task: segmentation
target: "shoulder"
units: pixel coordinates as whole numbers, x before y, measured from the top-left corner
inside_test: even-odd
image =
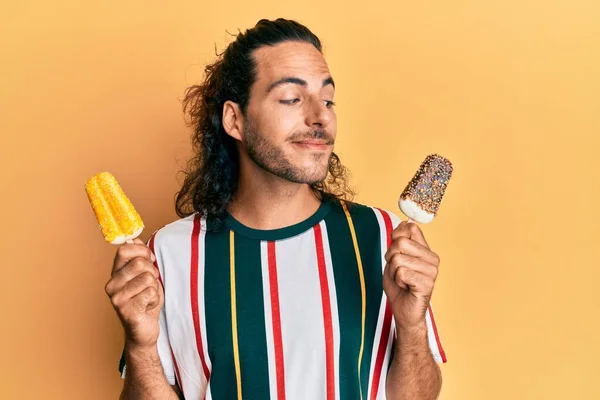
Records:
[[[150,243],[156,248],[165,247],[177,243],[188,242],[192,235],[201,233],[200,231],[206,230],[206,219],[196,213],[174,221],[160,228],[153,232],[149,240]]]
[[[355,202],[345,201],[336,201],[333,207],[333,213],[343,214],[350,217],[354,225],[362,230],[371,228],[376,229],[380,229],[388,227],[395,228],[401,221],[397,214],[387,209]]]

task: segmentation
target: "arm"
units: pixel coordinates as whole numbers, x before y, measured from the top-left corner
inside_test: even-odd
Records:
[[[120,399],[125,400],[175,400],[179,398],[179,392],[169,385],[162,366],[158,351],[158,343],[160,331],[159,317],[164,304],[164,292],[159,280],[159,273],[152,263],[157,259],[149,248],[144,245],[138,238],[132,243],[124,244],[117,251],[110,280],[105,287],[106,292],[123,325],[125,332],[125,362],[127,369],[124,386]]]
[[[134,346],[126,345],[125,353],[127,368],[127,373],[120,400],[175,400],[183,398],[177,386],[171,386],[166,380],[156,347],[146,349],[138,348]]]
[[[442,380],[440,370],[430,351],[427,339],[427,326],[423,325],[410,331],[398,332],[398,340],[397,345],[393,350],[391,365],[387,377],[387,385],[386,390],[387,398],[391,400],[410,399],[436,399],[440,394]]]
[[[392,242],[385,256],[386,264],[383,279],[383,287],[391,307],[396,325],[397,341],[392,353],[392,358],[387,377],[386,392],[388,398],[394,400],[422,400],[437,399],[441,389],[441,373],[431,353],[428,342],[426,315],[433,289],[438,273],[439,257],[431,251],[420,229],[416,224],[403,222],[392,233]]]

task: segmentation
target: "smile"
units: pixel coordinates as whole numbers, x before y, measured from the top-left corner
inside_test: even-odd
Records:
[[[291,142],[296,146],[308,149],[317,150],[327,150],[332,145],[326,141],[322,140],[302,140],[304,141]]]

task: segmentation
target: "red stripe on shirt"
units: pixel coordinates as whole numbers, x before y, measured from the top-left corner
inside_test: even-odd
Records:
[[[284,359],[283,346],[281,324],[278,282],[276,256],[276,247],[275,242],[268,242],[268,265],[271,303],[272,325],[273,330],[274,348],[276,368],[277,398],[281,400],[285,400]]]
[[[194,219],[193,229],[191,237],[191,270],[190,274],[191,304],[197,350],[199,355],[206,380],[209,381],[210,377],[210,372],[205,361],[200,326],[199,316],[198,285],[199,251],[199,245],[198,241],[201,229],[201,217],[198,213]]]
[[[327,400],[335,399],[334,357],[333,352],[333,340],[332,317],[330,298],[323,245],[323,240],[321,227],[318,223],[314,228],[317,256],[319,277],[320,283],[323,312],[325,336],[326,358],[326,378]]]
[[[376,362],[373,373],[370,400],[376,399],[378,392],[379,384],[384,360],[388,342],[389,335],[391,327],[392,314],[388,302],[386,302],[383,325],[380,339],[379,343],[378,352],[376,358]]]
[[[384,318],[381,335],[379,341],[379,345],[374,369],[372,379],[370,399],[376,399],[378,392],[381,374],[391,327],[392,314],[387,298],[384,313]],[[378,209],[383,217],[386,231],[387,245],[388,249],[391,244],[392,222],[388,213],[382,210]]]
[[[428,309],[435,338],[438,349],[438,351],[442,358],[442,362],[446,364],[447,361],[444,350],[443,350],[440,339],[438,333],[431,305],[429,305]]]

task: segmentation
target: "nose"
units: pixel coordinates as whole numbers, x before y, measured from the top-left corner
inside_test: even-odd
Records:
[[[330,123],[333,117],[333,111],[327,107],[325,101],[319,98],[313,98],[308,105],[308,109],[306,115],[306,125],[312,127],[319,128],[323,128],[327,127]]]

